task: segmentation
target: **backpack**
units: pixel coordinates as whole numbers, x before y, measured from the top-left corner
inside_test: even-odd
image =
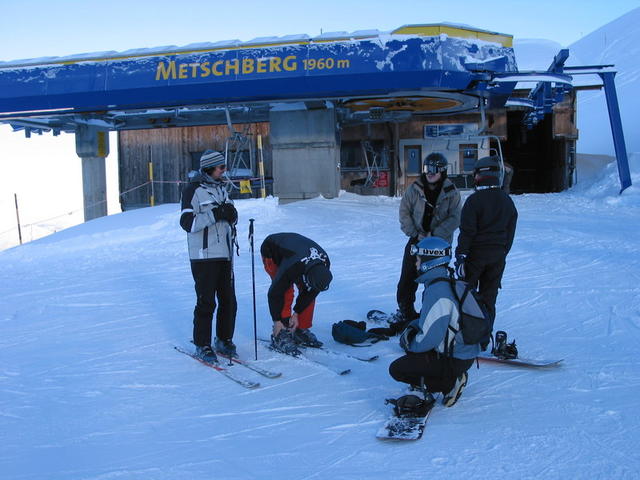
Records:
[[[353,320],[344,320],[333,324],[332,329],[332,335],[335,341],[354,346],[369,346],[367,345],[354,345],[354,344],[366,342],[366,341],[371,339],[371,343],[375,343],[381,340],[389,340],[386,336],[366,331],[366,322],[363,321],[357,322]]]
[[[459,332],[461,332],[464,343],[468,345],[480,344],[481,350],[485,351],[490,343],[493,326],[493,321],[477,291],[469,286],[466,282],[452,278],[441,277],[436,279],[429,283],[429,285],[441,281],[449,282],[455,297],[458,303],[460,315],[458,321],[459,330],[456,330],[450,323],[449,328],[453,333],[453,337]],[[448,347],[453,343],[452,337],[451,342],[447,342]]]

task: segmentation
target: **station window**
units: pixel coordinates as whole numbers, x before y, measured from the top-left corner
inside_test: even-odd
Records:
[[[367,161],[361,141],[345,141],[341,143],[340,153],[341,159],[341,170],[348,171],[367,170]],[[374,158],[373,157],[375,151],[375,159],[379,168],[385,169],[388,168],[388,155],[384,148],[384,141],[379,140],[369,142],[374,152],[367,151],[368,158],[370,165],[373,165]]]

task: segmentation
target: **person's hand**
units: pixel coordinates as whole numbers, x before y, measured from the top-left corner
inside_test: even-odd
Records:
[[[459,279],[464,279],[466,273],[465,271],[465,267],[466,255],[462,254],[457,256],[456,257],[454,264],[456,274]]]
[[[290,317],[289,322],[289,329],[291,329],[293,331],[298,328],[299,323],[298,320],[298,314],[294,312],[292,316]]]
[[[281,330],[285,329],[289,329],[290,325],[290,318],[284,318],[279,321],[275,321],[273,324],[273,328],[272,332],[274,337],[277,337]]]

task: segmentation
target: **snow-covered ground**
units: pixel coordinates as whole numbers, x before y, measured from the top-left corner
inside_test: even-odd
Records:
[[[618,197],[615,165],[608,166],[596,183],[558,194],[513,196],[521,216],[499,298],[497,328],[507,330],[525,356],[565,358],[562,368],[538,372],[484,363],[470,371],[470,383],[454,408],[435,407],[422,440],[410,444],[378,441],[374,435],[391,410],[383,401],[404,391],[387,373],[388,364],[402,353],[395,339],[359,349],[333,343],[330,325],[343,318],[362,319],[370,308],[393,309],[404,238],[397,221],[398,198],[343,195],[334,200],[316,199],[279,206],[274,199],[238,201],[241,254],[236,263],[239,310],[235,340],[243,357],[253,356],[251,256],[247,239],[248,218],[256,218],[256,252],[264,236],[277,231],[297,231],[317,240],[330,253],[334,278],[331,289],[318,297],[314,330],[329,347],[356,354],[380,354],[380,359],[370,364],[316,353],[316,359],[353,369],[343,377],[320,365],[279,355],[259,346],[259,364],[284,375],[272,381],[234,365],[233,372],[260,381],[263,387],[250,392],[171,348],[175,345],[189,346],[194,293],[186,252],[185,234],[178,226],[178,205],[170,204],[101,218],[0,253],[0,472],[5,479],[174,479],[183,478],[258,479],[591,478],[638,478],[640,360],[637,353],[640,340],[640,198],[639,157],[633,157],[634,185]],[[267,337],[271,326],[265,297],[269,282],[256,253],[258,336]]]

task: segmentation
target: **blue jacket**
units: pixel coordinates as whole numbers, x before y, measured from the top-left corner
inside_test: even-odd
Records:
[[[447,339],[451,345],[453,333],[449,326],[458,331],[453,340],[452,356],[457,359],[466,360],[476,358],[480,351],[480,344],[470,345],[464,344],[458,322],[460,313],[458,302],[449,282],[435,282],[423,290],[422,305],[419,318],[411,322],[401,337],[401,345],[408,345],[407,352],[421,353],[434,350],[441,354],[445,354],[445,347]],[[445,266],[441,266],[428,271],[418,277],[417,282],[427,285],[437,278],[450,276]]]

